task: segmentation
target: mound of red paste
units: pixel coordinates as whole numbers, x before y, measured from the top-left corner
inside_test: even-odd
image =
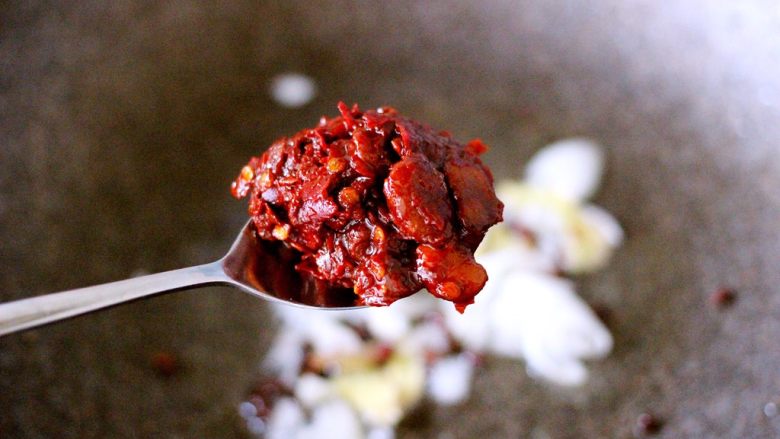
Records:
[[[433,295],[452,302],[462,312],[488,280],[484,268],[475,261],[473,254],[489,227],[502,220],[503,206],[494,193],[492,174],[477,157],[488,149],[479,139],[462,145],[445,132],[436,132],[424,125],[404,117],[389,106],[366,112],[339,103],[340,117],[322,118],[318,126],[277,141],[261,156],[252,158],[232,185],[232,193],[236,198],[250,197],[249,212],[260,239],[280,241],[297,254],[295,269],[318,280],[317,294],[324,295],[347,288],[355,292],[357,305],[384,306],[425,288]]]

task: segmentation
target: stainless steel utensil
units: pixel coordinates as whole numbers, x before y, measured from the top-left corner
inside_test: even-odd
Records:
[[[329,302],[315,301],[314,296],[306,294],[306,288],[300,288],[301,280],[297,272],[277,258],[269,249],[269,245],[257,237],[251,220],[243,228],[227,254],[219,260],[211,263],[57,293],[49,294],[0,304],[0,336],[69,318],[124,303],[149,297],[167,292],[213,285],[229,285],[262,299],[303,307],[334,309],[347,309],[359,307],[348,305],[349,301]],[[273,276],[263,276],[271,272]]]

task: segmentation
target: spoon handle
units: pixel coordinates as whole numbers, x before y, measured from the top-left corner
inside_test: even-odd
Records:
[[[0,336],[76,316],[108,307],[169,291],[230,282],[223,270],[221,262],[217,262],[159,273],[88,287],[34,297],[0,304]]]

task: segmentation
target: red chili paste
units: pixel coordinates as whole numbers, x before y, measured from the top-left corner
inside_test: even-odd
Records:
[[[318,126],[278,140],[261,156],[252,158],[232,185],[231,192],[236,198],[250,197],[249,211],[258,235],[262,239],[279,241],[297,254],[295,269],[316,279],[318,295],[347,289],[355,292],[357,305],[384,306],[424,288],[437,297],[451,301],[462,312],[488,280],[484,268],[475,261],[473,254],[489,227],[502,220],[503,206],[494,193],[492,174],[477,157],[488,149],[479,139],[464,145],[452,139],[447,132],[436,132],[424,125],[404,117],[388,106],[363,113],[356,105],[351,108],[339,103],[340,116],[330,119],[322,118]]]

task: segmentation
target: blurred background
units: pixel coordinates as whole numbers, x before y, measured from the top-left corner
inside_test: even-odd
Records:
[[[0,1],[0,300],[9,300],[207,262],[221,257],[245,220],[245,204],[229,197],[229,184],[244,163],[276,138],[315,123],[322,114],[334,115],[339,99],[369,108],[386,104],[465,140],[477,136],[493,147],[485,159],[498,177],[518,177],[523,161],[550,140],[573,135],[592,137],[607,147],[608,174],[598,202],[616,215],[627,231],[627,241],[607,270],[580,280],[587,300],[609,308],[616,349],[606,361],[594,365],[588,385],[567,391],[531,380],[518,362],[489,360],[468,405],[432,409],[402,425],[399,437],[629,437],[637,414],[650,410],[665,420],[659,437],[771,437],[780,433],[780,421],[763,413],[765,405],[780,398],[778,233],[780,168],[780,9],[773,1],[656,1],[392,2],[174,2],[116,1],[46,2]],[[164,296],[0,339],[0,438],[180,437],[246,437],[236,409],[253,378],[274,329],[265,304],[231,289],[212,288]],[[288,71],[308,75],[318,87],[313,101],[296,109],[280,106],[268,92],[273,78]],[[715,312],[706,300],[722,284],[736,287],[739,301],[726,313]]]

